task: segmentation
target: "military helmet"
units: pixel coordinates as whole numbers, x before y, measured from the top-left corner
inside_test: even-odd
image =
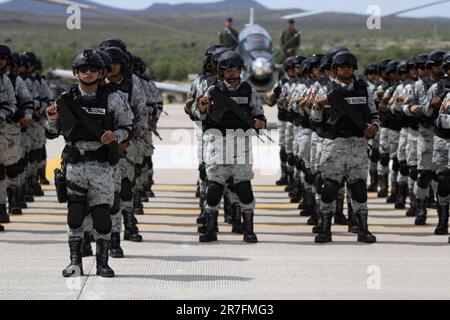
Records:
[[[301,56],[296,56],[295,58],[294,67],[296,68],[300,68],[300,67],[302,63],[306,58],[307,57]]]
[[[240,54],[239,54],[231,50],[226,52],[221,55],[218,61],[218,67],[222,70],[226,71],[229,70],[241,70],[244,66],[244,62]]]
[[[326,54],[326,55],[322,57],[320,65],[320,69],[322,70],[327,69],[331,69],[332,60],[333,56],[328,54]]]
[[[213,45],[206,50],[205,55],[205,56],[210,57],[212,56],[217,49],[221,48],[225,48],[225,46],[220,44],[217,44]]]
[[[364,74],[364,75],[375,74],[379,73],[378,72],[378,65],[376,64],[369,64],[365,67]]]
[[[109,72],[113,71],[112,70],[112,66],[113,62],[110,56],[104,51],[97,50],[95,53],[100,56],[100,57],[103,62],[104,66],[107,70]]]
[[[99,55],[95,53],[93,49],[86,49],[81,53],[77,56],[73,63],[72,68],[75,70],[80,68],[84,66],[92,66],[101,69],[104,67],[103,61]]]
[[[42,70],[43,66],[42,65],[42,61],[39,59],[37,59],[35,65],[35,69],[38,70]]]
[[[37,62],[38,59],[37,58],[36,54],[32,52],[24,52],[24,54],[27,58],[28,60],[28,64],[31,68],[31,66],[35,66]]]
[[[99,44],[99,48],[102,52],[103,51],[108,48],[112,47],[116,47],[120,48],[123,52],[126,52],[127,51],[127,47],[125,43],[125,42],[120,39],[116,38],[108,38],[101,42],[100,46]]]
[[[378,64],[378,68],[379,72],[384,71],[385,71],[387,66],[392,60],[390,59],[385,59],[381,60]]]
[[[356,56],[351,53],[347,51],[341,51],[334,56],[332,60],[332,68],[335,69],[339,66],[345,66],[345,65],[353,67],[354,71],[358,69],[358,65],[357,67],[358,62]]]
[[[9,59],[11,54],[11,50],[8,46],[1,44],[0,45],[0,56],[1,56],[5,57]]]
[[[397,66],[397,73],[405,73],[409,72],[408,62],[407,60],[403,60],[399,62]]]
[[[134,55],[132,60],[134,67],[134,69],[142,73],[143,73],[146,71],[147,67],[146,63],[144,61],[141,57]]]
[[[425,64],[425,67],[429,69],[433,66],[440,66],[442,63],[443,55],[444,57],[445,53],[444,51],[437,50],[433,50],[428,56],[427,60]]]
[[[102,51],[109,55],[111,59],[113,64],[116,63],[123,64],[121,65],[126,65],[128,60],[123,50],[118,47],[110,47],[106,48]]]
[[[397,69],[399,62],[399,61],[398,61],[395,60],[391,61],[387,64],[386,69],[385,69],[387,73],[397,73]]]
[[[300,69],[302,74],[306,74],[309,73],[310,68],[309,67],[309,60],[310,60],[308,56],[304,61],[303,60],[300,66]]]
[[[296,57],[289,57],[284,61],[283,66],[284,70],[287,71],[289,69],[294,69],[296,64]]]
[[[350,51],[347,47],[341,46],[337,46],[330,48],[326,54],[326,55],[331,56],[331,58],[335,55],[340,52],[350,52]]]
[[[409,70],[414,69],[416,69],[417,66],[416,65],[415,57],[413,57],[409,59],[408,58],[407,63]]]
[[[324,56],[323,54],[312,54],[314,55],[310,56],[309,63],[310,70],[311,69],[315,67],[320,67],[321,63],[321,61]]]
[[[10,62],[15,65],[17,66],[21,66],[22,64],[22,60],[21,55],[17,52],[11,52],[10,58]]]
[[[212,62],[214,66],[217,66],[220,58],[225,52],[232,51],[229,48],[225,47],[220,47],[215,50],[212,56],[211,62]]]
[[[450,67],[450,51],[448,52],[447,52],[444,56],[442,60],[442,67],[445,69],[449,69]]]
[[[428,59],[428,55],[427,53],[423,53],[418,55],[414,58],[417,69],[418,68],[425,69],[426,62]]]

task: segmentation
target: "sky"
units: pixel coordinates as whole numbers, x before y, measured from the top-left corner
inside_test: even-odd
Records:
[[[305,1],[299,0],[256,0],[270,8],[276,9],[295,8],[300,8],[310,11],[330,11],[349,12],[363,14],[367,14],[367,8],[371,5],[376,5],[380,7],[382,15],[425,4],[437,1],[435,0],[345,0],[309,0]],[[158,2],[176,4],[176,3],[193,2],[199,3],[206,2],[214,2],[218,0],[130,0],[126,1],[120,0],[91,0],[91,1],[120,8],[135,9],[141,9],[149,7],[153,3]],[[421,9],[417,11],[405,14],[404,16],[417,17],[442,16],[450,18],[450,2],[425,9]],[[0,3],[8,1],[6,0],[0,0]]]

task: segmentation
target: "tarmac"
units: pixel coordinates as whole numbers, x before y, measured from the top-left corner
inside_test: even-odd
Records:
[[[53,184],[45,187],[45,195],[29,205],[22,216],[11,216],[11,224],[5,224],[6,231],[0,234],[0,299],[15,300],[89,300],[93,299],[122,300],[136,299],[193,300],[227,300],[256,299],[260,300],[337,299],[450,299],[450,246],[447,236],[435,236],[433,232],[437,221],[436,210],[430,210],[427,226],[414,226],[414,218],[405,217],[404,210],[396,210],[374,194],[369,195],[369,229],[378,237],[378,243],[370,245],[358,243],[356,235],[348,233],[346,226],[333,226],[333,242],[325,245],[315,244],[311,228],[298,213],[297,204],[290,204],[286,193],[274,183],[278,178],[278,145],[262,137],[254,151],[255,161],[255,179],[253,183],[257,205],[254,225],[260,243],[250,244],[243,242],[242,236],[231,233],[231,226],[224,224],[222,212],[219,218],[219,241],[211,244],[199,243],[195,220],[199,212],[198,201],[195,197],[197,170],[194,127],[183,112],[181,105],[169,105],[166,109],[171,116],[163,116],[159,130],[164,141],[155,140],[155,197],[145,204],[145,215],[137,217],[144,240],[141,244],[122,241],[125,259],[110,259],[110,265],[116,273],[116,278],[106,279],[95,276],[95,257],[83,259],[85,277],[65,279],[60,274],[70,261],[67,242],[66,205],[57,202]],[[48,142],[48,177],[58,164],[63,141],[60,139]],[[276,121],[275,109],[266,108],[272,127]],[[275,129],[268,134],[276,142],[277,135]]]

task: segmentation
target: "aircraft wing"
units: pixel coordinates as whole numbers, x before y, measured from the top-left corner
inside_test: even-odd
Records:
[[[62,78],[70,80],[76,80],[76,78],[71,70],[56,69],[54,70],[49,71],[49,76],[53,77]]]
[[[305,12],[294,14],[287,15],[280,17],[285,20],[286,20],[298,18],[310,16],[326,13],[326,11],[307,11],[309,12]]]

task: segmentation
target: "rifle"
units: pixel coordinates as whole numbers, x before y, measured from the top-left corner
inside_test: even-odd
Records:
[[[337,91],[333,90],[327,95],[328,103],[333,106],[332,110],[332,114],[327,122],[327,123],[331,125],[335,125],[338,120],[343,116],[347,116],[356,127],[363,132],[367,129],[368,125],[357,115],[345,99]]]
[[[159,140],[163,141],[163,140],[159,133],[155,127],[150,126],[150,128],[152,132]]]

